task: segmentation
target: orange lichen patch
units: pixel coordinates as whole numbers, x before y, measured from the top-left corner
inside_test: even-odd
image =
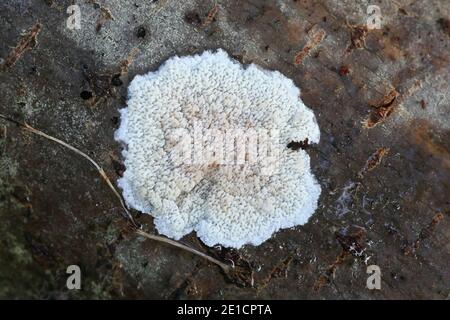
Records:
[[[362,178],[366,172],[370,171],[374,169],[380,164],[382,160],[388,153],[390,149],[388,148],[382,147],[378,149],[369,157],[363,169],[358,174],[360,178]]]
[[[27,50],[30,50],[35,47],[37,37],[43,27],[40,23],[36,23],[21,39],[14,49],[12,49],[9,54],[5,60],[0,66],[0,71],[4,71],[9,68],[13,66],[21,57]]]
[[[363,121],[363,126],[366,128],[372,128],[382,122],[391,115],[394,109],[398,104],[397,97],[398,99],[399,94],[394,88],[389,94],[385,96],[382,100],[373,106],[374,110],[372,111],[367,119]]]
[[[296,54],[294,58],[294,63],[297,65],[301,64],[306,56],[308,56],[313,49],[317,47],[324,38],[325,38],[326,34],[325,30],[321,29],[318,30],[314,32],[313,32],[305,46],[303,47],[301,51]]]

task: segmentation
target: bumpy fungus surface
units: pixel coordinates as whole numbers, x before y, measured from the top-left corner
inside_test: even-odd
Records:
[[[279,229],[304,224],[315,211],[321,190],[310,170],[309,156],[303,149],[293,150],[286,147],[290,142],[308,139],[309,143],[318,143],[320,132],[313,113],[300,100],[300,91],[290,79],[275,71],[266,71],[255,65],[244,66],[229,57],[225,51],[212,52],[207,51],[200,55],[171,58],[162,65],[158,71],[136,76],[130,85],[127,107],[121,110],[121,124],[115,137],[127,147],[123,152],[126,170],[118,183],[128,204],[136,209],[155,217],[155,224],[159,232],[171,238],[178,239],[194,230],[204,243],[210,246],[217,244],[238,248],[245,244],[259,245]],[[238,161],[239,136],[245,143],[245,156]],[[229,139],[228,132],[242,132],[235,141]],[[182,150],[189,159],[174,156]],[[266,132],[253,138],[257,132]],[[256,152],[256,157],[251,156],[252,150]]]

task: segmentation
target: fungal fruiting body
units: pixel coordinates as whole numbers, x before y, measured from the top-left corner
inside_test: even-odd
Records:
[[[313,112],[302,103],[299,90],[292,81],[276,71],[268,71],[252,64],[245,67],[219,49],[215,52],[206,51],[200,55],[170,58],[157,71],[135,77],[129,87],[127,107],[121,110],[121,123],[115,138],[126,146],[123,152],[126,170],[118,183],[129,206],[154,216],[157,230],[168,237],[178,239],[194,230],[204,243],[210,246],[218,244],[238,248],[245,244],[259,245],[280,229],[304,224],[315,211],[321,189],[310,169],[309,157],[304,149],[292,150],[286,146],[293,141],[319,142],[320,134]]]

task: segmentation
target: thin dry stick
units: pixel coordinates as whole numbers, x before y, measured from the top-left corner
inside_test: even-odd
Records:
[[[147,233],[142,230],[140,225],[135,221],[131,214],[122,197],[113,185],[103,169],[89,156],[78,149],[61,140],[51,136],[43,132],[32,127],[26,123],[22,123],[0,113],[0,118],[13,123],[25,130],[55,142],[69,149],[88,160],[97,170],[112,191],[119,200],[125,212],[125,217],[131,224],[137,234],[149,239],[165,243],[182,249],[197,255],[221,267],[225,273],[230,272],[231,268],[230,266],[199,251],[188,246],[168,238]]]
[[[167,243],[180,248],[186,250],[203,258],[211,262],[216,264],[222,268],[224,272],[228,273],[230,271],[232,267],[214,258],[194,249],[187,246],[176,241],[167,238],[163,238],[165,243]],[[154,240],[161,241],[160,239],[161,237],[151,234],[149,234],[139,229],[135,231],[139,234],[144,237]]]
[[[53,141],[67,148],[80,155],[89,161],[97,170],[101,176],[106,182],[115,195],[119,200],[126,214],[126,218],[132,223],[134,227],[138,228],[140,227],[138,223],[136,223],[125,203],[123,199],[114,187],[104,171],[93,159],[78,149],[70,145],[63,141],[53,137],[45,133],[30,126],[26,123],[21,124],[19,123],[21,127],[28,131],[52,141]],[[0,116],[5,119],[1,114]]]

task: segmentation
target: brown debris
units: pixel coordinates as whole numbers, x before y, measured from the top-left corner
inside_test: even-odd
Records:
[[[40,23],[36,23],[21,39],[17,45],[9,54],[5,60],[0,66],[0,73],[8,69],[14,65],[22,56],[27,50],[31,50],[35,47],[37,42],[36,40],[38,35],[42,29],[42,25]]]
[[[91,107],[95,107],[101,102],[105,100],[107,96],[111,95],[110,88],[109,78],[103,75],[99,75],[89,69],[86,64],[82,69],[82,73],[84,78],[88,85],[80,94],[80,98],[86,101]]]
[[[211,24],[214,21],[217,14],[219,10],[219,5],[215,4],[212,9],[211,9],[203,20],[202,19],[197,11],[194,11],[194,10],[186,12],[184,16],[184,20],[189,24],[196,26],[196,27],[205,28]]]
[[[360,49],[365,48],[366,44],[365,45],[365,40],[368,33],[368,29],[366,25],[350,25],[347,21],[347,26],[350,28],[351,32],[350,36],[351,38],[351,42],[349,46],[347,47],[346,52],[349,52],[355,49]]]
[[[422,109],[426,109],[427,104],[425,100],[422,99],[420,102],[420,104]]]
[[[349,74],[350,72],[350,70],[348,66],[344,65],[343,65],[339,68],[339,72],[338,72],[340,76],[345,76]]]
[[[374,127],[385,120],[385,119],[391,115],[394,109],[398,104],[397,97],[398,99],[399,93],[394,88],[389,94],[384,97],[381,101],[374,106],[372,106],[376,109],[372,111],[367,119],[363,122],[363,126],[368,129]]]
[[[231,262],[231,266],[226,270],[222,268],[225,276],[228,281],[240,287],[253,287],[254,283],[252,264],[235,249],[226,248],[219,246],[215,249],[215,254],[219,260],[224,261]]]
[[[295,65],[298,65],[302,63],[305,57],[307,57],[313,49],[315,49],[320,43],[325,38],[326,34],[325,30],[321,29],[318,30],[312,34],[310,38],[306,44],[302,49],[302,50],[295,55],[294,60]]]
[[[122,76],[127,73],[130,66],[140,52],[138,48],[133,48],[125,59],[120,62],[117,72],[112,74],[110,72],[103,74],[101,74],[89,69],[88,65],[84,65],[82,69],[83,76],[88,85],[80,94],[80,97],[88,103],[91,107],[95,107],[106,100],[110,96],[114,97],[115,93],[114,87],[118,87],[123,85]]]
[[[218,13],[219,7],[216,3],[213,8],[210,10],[208,14],[204,20],[201,24],[201,27],[204,28],[208,26],[214,19],[217,13]]]
[[[283,278],[281,277],[287,278],[288,270],[289,272],[290,265],[293,259],[293,256],[288,256],[288,257],[284,259],[280,262],[273,268],[269,274],[262,282],[260,286],[257,287],[260,289],[266,287],[270,282],[272,279],[277,278]]]
[[[3,128],[2,130],[2,134],[0,136],[1,139],[6,139],[7,137],[7,129],[6,125],[3,125],[2,128]]]
[[[185,13],[184,19],[187,23],[195,25],[200,25],[201,23],[201,19],[198,13],[194,11],[189,11]]]
[[[54,0],[44,0],[45,3],[50,7],[52,7],[54,4]]]
[[[188,295],[192,294],[192,288],[193,284],[195,287],[194,280],[195,276],[197,276],[201,268],[201,264],[199,263],[198,263],[193,270],[186,275],[187,276],[180,279],[175,279],[174,283],[173,284],[173,289],[171,293],[167,295],[167,298],[171,300],[176,299],[180,299],[180,295],[184,292]]]
[[[408,12],[403,8],[398,8],[398,10],[401,14],[406,15],[408,15]]]
[[[100,8],[100,16],[96,24],[96,31],[97,33],[100,32],[101,28],[102,28],[104,23],[110,20],[114,20],[114,18],[110,10],[109,9],[104,7],[99,3],[95,0],[88,0],[89,3],[94,5],[95,7]]]
[[[335,235],[337,240],[341,246],[342,250],[336,258],[333,263],[329,265],[325,272],[320,275],[314,284],[313,289],[317,292],[324,286],[331,282],[331,279],[335,277],[335,274],[339,266],[345,262],[346,258],[351,255],[357,258],[366,263],[370,257],[368,257],[363,246],[362,241],[365,235],[365,228],[358,228],[358,230],[350,234],[340,233],[342,232],[336,232]]]
[[[376,150],[369,158],[366,163],[363,169],[358,174],[359,178],[363,178],[364,174],[367,172],[371,171],[377,167],[381,162],[383,158],[387,155],[390,149],[389,148],[381,147]]]
[[[418,79],[414,81],[414,83],[405,90],[403,90],[401,94],[394,88],[384,97],[380,101],[373,104],[372,107],[375,109],[370,113],[368,118],[362,122],[364,128],[368,129],[372,128],[386,120],[392,113],[398,105],[408,97],[413,95],[422,85],[422,80]]]
[[[343,264],[343,263],[349,255],[349,253],[345,251],[342,251],[337,257],[333,263],[328,267],[325,273],[321,274],[314,284],[313,288],[316,292],[320,291],[321,288],[331,282],[330,278],[335,276],[336,271],[339,266]]]
[[[110,20],[114,20],[114,19],[109,9],[102,7],[100,9],[100,17],[97,21],[96,27],[96,31],[97,33],[100,32],[101,28],[103,27],[104,23]]]
[[[449,37],[450,37],[450,19],[445,18],[441,18],[437,20],[438,23],[441,27],[445,34]]]
[[[300,149],[304,150],[310,146],[308,139],[307,137],[305,140],[301,141],[290,141],[292,142],[288,143],[287,148],[289,148],[295,151],[296,151]]]
[[[440,212],[433,216],[432,220],[427,226],[423,228],[419,234],[418,238],[404,249],[404,255],[409,256],[415,253],[415,252],[419,247],[422,242],[428,238],[431,237],[437,225],[441,223],[444,218],[444,215]]]
[[[242,287],[253,287],[254,285],[253,271],[251,267],[252,266],[246,265],[248,266],[236,266],[232,268],[228,268],[230,269],[224,273],[227,279],[232,283],[237,286]]]
[[[344,233],[336,232],[335,236],[337,240],[340,244],[343,250],[351,254],[355,257],[360,258],[364,261],[367,257],[365,253],[365,249],[362,244],[365,234],[365,228],[358,228],[358,230],[353,233],[348,235]]]
[[[120,66],[120,74],[123,74],[128,73],[129,66],[131,65],[131,64],[136,58],[140,51],[139,49],[135,47],[135,48],[132,49],[129,54],[125,60],[121,61]]]
[[[124,163],[116,156],[111,152],[110,154],[109,154],[112,165],[116,174],[120,177],[122,177],[126,169]]]

